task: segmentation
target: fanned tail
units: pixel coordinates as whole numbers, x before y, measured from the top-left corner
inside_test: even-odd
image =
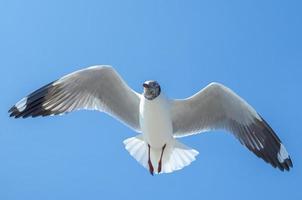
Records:
[[[143,139],[143,138],[142,134],[141,134],[134,137],[129,138],[123,141],[124,144],[126,149],[130,154],[133,157],[143,166],[147,169],[148,169],[148,148],[147,144]]]
[[[174,171],[179,170],[191,164],[191,162],[197,159],[195,158],[199,153],[195,150],[183,144],[175,139],[171,142],[173,143],[168,144],[163,156],[163,160],[162,173],[170,173]]]
[[[162,161],[162,170],[160,173],[170,173],[174,171],[179,170],[187,166],[196,159],[195,157],[199,154],[197,151],[181,143],[174,138],[170,143],[166,144],[166,147],[163,154]],[[127,139],[123,142],[126,149],[130,154],[133,157],[143,166],[147,169],[149,169],[148,162],[148,144],[144,140],[141,134]],[[155,169],[158,168],[158,164],[161,152],[161,149],[155,149],[151,147],[150,151],[151,157],[151,161]],[[158,173],[156,169],[154,173]]]

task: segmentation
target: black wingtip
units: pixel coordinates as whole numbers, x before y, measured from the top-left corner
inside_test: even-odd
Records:
[[[291,168],[293,168],[293,166],[291,158],[290,157],[286,159],[283,163],[284,168],[286,171],[290,171]]]
[[[14,106],[12,106],[8,111],[8,113],[12,113],[14,109],[15,111],[16,107]]]
[[[8,112],[9,113],[9,117],[17,118],[17,115],[20,113],[16,107],[17,106],[14,106],[10,108]]]
[[[10,108],[8,111],[10,113],[10,117],[18,118],[23,117],[21,118],[34,117],[44,115],[48,115],[53,114],[49,111],[43,108],[43,104],[45,100],[45,98],[48,94],[51,89],[52,89],[54,81],[50,83],[33,92]],[[22,110],[18,109],[18,105],[21,101],[22,103],[21,104]],[[22,102],[23,99],[24,102]]]

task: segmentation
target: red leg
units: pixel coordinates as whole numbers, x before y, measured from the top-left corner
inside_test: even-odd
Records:
[[[162,160],[164,149],[165,151],[166,143],[162,148],[162,150],[159,162],[158,167],[158,173],[160,173],[162,168]]]
[[[150,157],[150,146],[148,143],[148,159],[149,171],[152,176],[154,175],[154,170]]]

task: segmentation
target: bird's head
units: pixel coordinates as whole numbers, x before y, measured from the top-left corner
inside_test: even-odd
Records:
[[[160,85],[158,84],[159,83],[153,80],[148,80],[150,81],[145,81],[143,84],[144,90],[143,94],[145,98],[149,100],[153,100],[154,99],[160,95],[161,91]]]

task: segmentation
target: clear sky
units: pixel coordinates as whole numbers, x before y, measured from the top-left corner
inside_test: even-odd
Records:
[[[1,75],[0,134],[0,200],[20,200],[111,199],[257,199],[302,199],[302,136],[301,132],[302,68],[302,3],[298,0],[281,1],[277,0],[258,1],[222,0],[195,1],[161,0],[144,1],[140,0],[113,0],[103,1],[99,0],[33,1],[0,0],[0,71]],[[141,83],[148,79],[158,80],[164,92],[171,98],[185,98],[195,93],[212,81],[220,82],[231,88],[250,103],[270,124],[279,136],[291,155],[295,167],[289,172],[282,172],[273,168],[244,148],[232,135],[220,131],[198,135],[181,139],[183,143],[198,150],[201,154],[190,166],[171,174],[165,174],[153,177],[127,153],[122,143],[124,139],[137,135],[132,130],[103,113],[82,111],[58,117],[19,119],[8,118],[7,109],[30,92],[70,72],[95,64],[110,64],[118,71],[128,84],[138,92],[142,91]]]

